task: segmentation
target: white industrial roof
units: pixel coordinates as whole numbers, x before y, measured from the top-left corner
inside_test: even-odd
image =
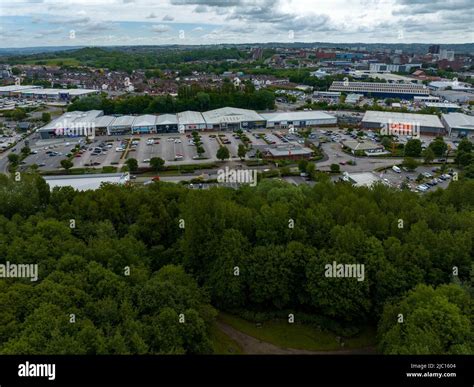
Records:
[[[388,83],[366,82],[352,82],[334,81],[330,87],[330,91],[375,92],[404,93],[408,94],[413,93],[428,95],[430,91],[423,85],[411,83]]]
[[[298,147],[278,146],[280,147],[267,148],[266,150],[272,154],[272,156],[282,156],[301,155],[307,155],[312,153],[314,152],[310,149],[305,147]]]
[[[48,176],[44,178],[50,187],[51,191],[55,187],[63,187],[70,186],[75,189],[81,191],[99,189],[102,183],[123,184],[130,180],[129,173],[118,173],[116,174],[98,174],[80,175],[72,176],[68,175],[58,176]]]
[[[370,172],[364,172],[362,173],[358,173],[348,174],[346,175],[355,186],[360,187],[364,187],[362,186],[368,187],[372,186],[375,183],[380,181],[380,179],[374,174]]]
[[[95,93],[99,90],[91,89],[76,89],[42,88],[36,88],[30,87],[26,89],[16,90],[14,91],[19,94],[42,95],[51,95],[68,94],[72,96],[84,95],[86,94]]]
[[[162,114],[164,115],[159,115],[156,120],[156,124],[159,125],[170,125],[177,124],[178,122],[178,120],[176,114]]]
[[[146,114],[148,115],[142,115],[137,117],[134,121],[132,126],[135,127],[150,126],[154,126],[156,123],[157,117],[156,115],[152,115]]]
[[[208,124],[212,124],[229,123],[251,121],[264,121],[264,118],[253,110],[244,109],[229,107],[222,108],[205,112],[202,114],[205,120]]]
[[[206,122],[204,118],[200,112],[192,111],[184,111],[186,112],[177,113],[177,117],[179,124],[183,125],[196,124],[205,124]]]
[[[121,116],[116,118],[110,125],[111,126],[116,127],[129,126],[131,127],[133,125],[134,121],[136,118],[135,116],[131,116],[125,115],[126,116]]]
[[[10,92],[22,90],[32,89],[37,88],[35,89],[41,88],[41,86],[27,85],[7,85],[9,86],[4,86],[0,87],[0,92]]]
[[[116,117],[112,116],[103,115],[98,117],[94,120],[94,126],[97,128],[101,128],[108,127]]]
[[[459,105],[454,103],[436,102],[427,102],[424,104],[428,107],[440,108],[444,108],[459,109],[460,107]]]
[[[462,113],[451,113],[447,114],[443,114],[442,116],[445,121],[450,128],[461,129],[474,130],[474,116],[470,116]]]
[[[437,128],[444,128],[440,120],[437,115],[420,114],[406,113],[390,112],[376,111],[366,111],[366,112],[361,122],[383,123],[387,123],[390,121],[401,123],[416,123],[422,126]]]
[[[64,129],[69,128],[75,126],[84,127],[88,127],[94,125],[97,118],[103,115],[103,111],[99,110],[91,110],[86,112],[78,111],[68,112],[57,118],[46,125],[39,129],[39,131],[50,131],[56,129]]]
[[[467,90],[471,89],[470,85],[461,82],[449,81],[434,81],[429,83],[429,86],[434,88],[441,89],[445,88],[450,87],[454,90]]]
[[[326,113],[319,111],[297,111],[293,112],[286,112],[268,113],[264,113],[260,115],[268,121],[272,122],[299,121],[324,120],[332,120],[337,121],[336,117]]]

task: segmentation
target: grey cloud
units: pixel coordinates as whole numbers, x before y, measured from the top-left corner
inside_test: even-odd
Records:
[[[153,26],[152,27],[152,31],[156,33],[164,33],[169,31],[171,29],[168,26],[164,25],[155,25]]]

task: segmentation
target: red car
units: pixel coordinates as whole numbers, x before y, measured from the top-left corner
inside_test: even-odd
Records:
[[[156,176],[152,178],[152,181],[156,182],[154,181],[160,181],[160,177],[158,176]]]

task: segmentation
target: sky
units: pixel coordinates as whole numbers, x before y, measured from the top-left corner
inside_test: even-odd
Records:
[[[381,43],[474,43],[474,0],[158,0],[0,0],[0,47],[83,46],[194,44],[289,42]]]

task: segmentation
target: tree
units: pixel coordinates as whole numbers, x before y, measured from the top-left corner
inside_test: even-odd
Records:
[[[456,154],[455,160],[458,165],[464,167],[470,164],[474,158],[473,154],[471,153],[461,151],[457,151]]]
[[[68,159],[63,159],[65,160],[61,160],[60,164],[66,171],[70,171],[68,170],[73,167],[73,163],[72,161]]]
[[[404,151],[405,156],[410,157],[418,157],[421,155],[422,149],[422,144],[420,140],[418,139],[410,139],[412,140],[408,140],[405,146]]]
[[[392,145],[392,141],[393,142],[391,138],[387,136],[385,136],[381,139],[381,143],[387,150],[391,149]]]
[[[306,172],[309,176],[311,179],[315,180],[316,174],[316,167],[314,163],[308,163],[307,167],[306,168]]]
[[[158,157],[154,157],[150,159],[150,165],[154,171],[158,172],[162,170],[164,166],[165,162],[164,160]]]
[[[418,161],[411,157],[405,157],[403,161],[402,166],[406,168],[411,171],[415,171],[419,164]]]
[[[379,326],[379,334],[381,335],[380,348],[384,354],[408,354],[415,355],[438,354],[471,354],[474,350],[472,338],[473,331],[470,319],[472,312],[469,294],[458,285],[442,285],[435,289],[422,283],[413,290],[400,302],[396,304],[388,304],[385,308]],[[404,322],[399,322],[402,317]]]
[[[25,111],[23,109],[19,108],[17,109],[15,109],[11,114],[11,118],[16,121],[20,121],[27,117],[27,115]]]
[[[17,166],[19,163],[20,159],[19,155],[18,155],[14,153],[10,153],[9,155],[8,153],[8,159],[9,163],[13,166]]]
[[[324,314],[331,317],[348,321],[361,319],[363,320],[367,319],[371,304],[371,300],[369,296],[369,283],[367,279],[360,281],[356,278],[338,278],[326,276],[328,265],[332,266],[334,261],[338,263],[347,264],[355,263],[355,258],[348,254],[335,251],[331,253],[324,251],[317,257],[312,258],[306,267],[306,284],[310,299],[310,305],[317,310],[322,310]]]
[[[27,146],[26,146],[22,148],[21,151],[21,152],[24,157],[28,156],[31,152],[31,149]]]
[[[298,162],[298,167],[300,171],[300,172],[305,173],[307,172],[308,162],[306,159],[303,159]]]
[[[197,145],[196,151],[199,157],[200,157],[205,153],[205,149],[200,145],[198,147]]]
[[[424,158],[424,162],[425,164],[429,164],[434,160],[435,156],[434,152],[433,152],[432,148],[428,147],[422,153],[422,154]]]
[[[48,112],[44,112],[43,111],[41,120],[45,123],[49,123],[51,120],[51,114]]]
[[[470,153],[473,149],[473,145],[471,141],[466,138],[463,138],[458,145],[458,149],[456,149],[460,152],[465,152]]]
[[[128,158],[125,164],[126,164],[130,171],[130,172],[134,172],[138,170],[138,164],[137,160],[133,158]]]
[[[238,157],[242,160],[244,160],[247,152],[245,145],[241,144],[239,144],[238,149]]]
[[[219,160],[223,161],[230,158],[230,153],[227,147],[223,146],[220,146],[218,150],[216,156]]]
[[[448,148],[447,144],[444,141],[442,137],[438,137],[433,141],[431,142],[429,146],[437,157],[442,157],[446,155],[446,152]]]
[[[331,172],[334,173],[340,173],[340,166],[337,164],[331,164],[330,167]]]

